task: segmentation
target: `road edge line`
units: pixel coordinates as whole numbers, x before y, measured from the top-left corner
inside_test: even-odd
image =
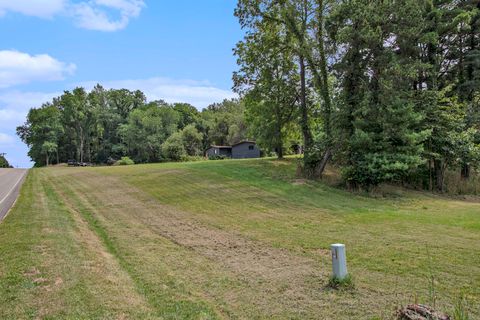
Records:
[[[10,207],[5,214],[0,220],[0,224],[3,223],[15,205],[20,195],[20,188],[19,190],[19,194],[15,199],[13,203],[12,203]],[[17,182],[13,188],[2,201],[3,202],[15,189],[21,181],[25,179],[27,174],[28,174],[29,169],[27,169],[20,179]]]

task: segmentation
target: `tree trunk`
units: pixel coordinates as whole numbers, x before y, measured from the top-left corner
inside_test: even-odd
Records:
[[[278,160],[279,159],[283,159],[283,134],[282,136],[283,120],[282,113],[280,110],[279,106],[282,102],[277,100],[276,98],[276,103],[274,109],[276,122],[275,123],[275,145]],[[277,91],[278,96],[280,96],[280,92]]]
[[[428,162],[429,176],[429,191],[433,191],[433,164],[432,166],[433,160],[431,159],[430,158]]]
[[[318,10],[317,14],[318,22],[318,32],[317,37],[319,54],[320,70],[322,84],[319,89],[323,99],[324,123],[324,129],[326,137],[326,150],[325,150],[321,161],[316,170],[316,176],[321,177],[332,155],[332,139],[331,116],[331,103],[330,90],[328,82],[327,57],[326,56],[324,42],[324,11],[324,4],[323,0],[318,0]]]
[[[80,128],[80,162],[83,162],[84,152],[84,137],[82,128]]]
[[[437,191],[443,192],[444,190],[444,168],[443,161],[441,160],[434,160],[434,164],[435,178],[436,187]]]
[[[306,80],[305,65],[303,56],[299,56],[300,67],[300,71],[301,89],[300,96],[301,118],[301,122],[302,132],[304,140],[304,147],[306,150],[311,148],[312,142],[312,138],[309,126],[308,120],[308,111],[306,93]]]
[[[309,126],[309,121],[307,101],[306,86],[306,72],[305,63],[303,55],[299,55],[300,74],[301,88],[300,97],[301,119],[301,125],[304,142],[304,172],[307,177],[312,177],[315,172],[316,163],[315,159],[312,159],[312,154],[313,140]]]
[[[49,164],[49,156],[47,151],[46,153],[46,165],[48,168]]]
[[[283,151],[283,143],[279,143],[277,146],[277,157],[280,161],[281,158],[282,160],[284,156]]]
[[[332,152],[330,148],[328,148],[323,155],[322,159],[317,167],[316,176],[320,177],[322,176],[327,165],[332,156]]]
[[[327,57],[325,52],[324,35],[324,12],[323,14],[324,7],[323,0],[318,0],[318,32],[317,37],[319,54],[319,58],[321,79],[321,83],[320,92],[323,99],[324,119],[324,128],[327,139],[327,146],[331,147],[332,132],[331,125],[331,110],[332,108],[331,103],[330,90],[328,82]]]
[[[469,164],[463,164],[461,170],[461,177],[464,179],[468,179],[470,177],[470,173],[471,169]]]

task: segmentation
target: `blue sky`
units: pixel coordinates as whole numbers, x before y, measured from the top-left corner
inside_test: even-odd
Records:
[[[27,147],[15,136],[15,127],[23,123],[29,109],[38,106],[56,96],[79,85],[91,88],[97,82],[108,88],[120,88],[139,89],[145,92],[149,100],[162,99],[172,102],[183,101],[191,103],[200,109],[214,102],[233,97],[231,76],[236,67],[232,49],[243,34],[233,13],[236,4],[234,0],[6,0],[0,0],[0,136],[0,152],[7,152],[7,158],[14,166],[31,167],[27,154]]]

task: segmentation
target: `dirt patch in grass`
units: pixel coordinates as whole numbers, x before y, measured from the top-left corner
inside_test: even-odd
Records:
[[[293,180],[292,184],[295,185],[303,185],[307,184],[307,180],[305,179],[297,179]]]

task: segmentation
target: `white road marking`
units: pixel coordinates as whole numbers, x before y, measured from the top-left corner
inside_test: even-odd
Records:
[[[2,204],[10,195],[19,183],[24,176],[26,172],[24,172],[17,181],[14,185],[7,193],[5,197],[1,200],[0,199],[0,204]]]

